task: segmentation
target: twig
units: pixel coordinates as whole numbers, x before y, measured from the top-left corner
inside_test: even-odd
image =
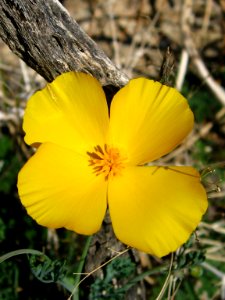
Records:
[[[222,222],[217,222],[212,224],[204,223],[206,222],[201,222],[201,226],[205,228],[209,229],[222,234],[225,234],[225,224],[222,220]]]
[[[205,262],[204,261],[201,265],[206,269],[208,270],[218,277],[218,278],[223,279],[225,277],[225,273],[222,272],[218,270],[218,269],[211,265]]]
[[[224,300],[225,298],[225,273],[222,272],[213,266],[207,263],[208,262],[203,262],[201,265],[207,270],[214,274],[215,275],[219,278],[221,279],[221,299]]]
[[[147,28],[140,28],[140,22],[138,22],[133,36],[131,45],[129,47],[127,58],[125,62],[124,67],[125,71],[128,76],[131,76],[134,68],[137,64],[139,60],[144,54],[146,51],[145,47],[147,46],[148,42],[149,41],[144,38],[144,34],[148,33],[151,40],[151,34],[152,30],[156,24],[160,16],[160,12],[157,12],[153,19],[150,22]]]
[[[203,37],[207,35],[207,33],[209,25],[210,18],[213,7],[213,1],[211,0],[207,0],[206,3],[205,12],[202,24],[202,29],[201,36]]]
[[[71,300],[71,299],[73,295],[76,291],[77,289],[83,281],[84,281],[94,273],[101,268],[102,268],[118,257],[122,255],[128,251],[129,251],[130,248],[127,248],[121,252],[118,253],[118,254],[107,261],[90,272],[81,280],[76,284],[71,294],[67,300]]]
[[[112,43],[114,51],[114,61],[117,67],[119,68],[121,67],[120,58],[119,48],[118,43],[117,32],[116,27],[115,20],[113,12],[113,9],[115,2],[114,0],[109,0],[105,3],[106,13],[109,18],[109,24],[111,29],[112,37]]]
[[[200,76],[217,98],[224,106],[225,104],[225,91],[214,79],[207,68],[205,64],[201,58],[194,42],[191,34],[191,30],[189,24],[189,20],[191,19],[192,11],[192,0],[185,0],[183,5],[182,16],[182,20],[181,27],[184,38],[184,45],[194,64]]]
[[[22,118],[23,112],[23,110],[19,108],[15,108],[10,111],[12,112],[5,113],[7,112],[0,111],[0,123],[1,121],[3,122],[7,122],[11,121],[18,125],[20,121],[20,118]]]
[[[167,288],[169,284],[172,274],[172,268],[174,260],[174,255],[172,252],[171,256],[170,265],[169,269],[168,274],[161,290],[159,294],[156,299],[157,300],[161,300],[163,296],[164,295]]]
[[[183,85],[187,70],[189,59],[189,55],[186,49],[183,49],[181,54],[181,58],[178,70],[178,73],[176,81],[176,89],[180,91],[181,91]]]
[[[192,147],[196,141],[198,141],[200,137],[203,137],[207,135],[211,129],[213,125],[211,122],[204,125],[197,134],[195,134],[187,139],[187,141],[181,145],[181,146],[164,157],[160,159],[160,163],[165,163],[169,161],[173,158],[178,156],[179,155],[183,152]]]
[[[24,86],[23,86],[26,93],[29,93],[31,89],[30,78],[27,71],[27,67],[25,63],[23,62],[25,61],[19,60],[21,69],[22,77],[23,75]]]

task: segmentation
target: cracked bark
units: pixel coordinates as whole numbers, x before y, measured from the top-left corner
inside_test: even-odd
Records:
[[[56,0],[1,0],[0,5],[0,36],[13,52],[38,73],[50,82],[58,75],[69,70],[80,71],[92,74],[95,77],[104,85],[112,85],[120,87],[126,84],[128,80],[127,76],[119,70],[105,54],[96,44],[79,26],[71,17],[65,8]]]

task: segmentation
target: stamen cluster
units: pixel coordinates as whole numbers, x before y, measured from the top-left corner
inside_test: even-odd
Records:
[[[121,156],[119,151],[117,148],[111,147],[106,144],[102,147],[99,145],[95,146],[93,152],[87,152],[90,158],[88,161],[89,162],[89,166],[92,166],[95,174],[98,176],[98,175],[103,174],[105,178],[105,180],[108,180],[109,176],[114,176],[120,174],[122,168],[124,168],[124,160]]]

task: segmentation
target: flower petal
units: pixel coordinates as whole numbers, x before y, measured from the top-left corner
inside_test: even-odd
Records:
[[[161,257],[175,250],[184,243],[185,243],[200,221],[207,208],[207,197],[204,189],[200,182],[199,173],[194,169],[190,167],[131,167],[123,170],[123,174],[112,179],[109,183],[108,196],[109,208],[113,226],[116,236],[124,243],[145,252]]]
[[[25,112],[23,128],[26,133],[25,140],[27,144],[50,142],[72,149],[84,149],[91,148],[97,144],[104,144],[108,130],[108,125],[109,121],[107,104],[103,90],[98,81],[91,76],[83,73],[68,72],[57,77],[53,82],[49,84],[42,90],[37,92],[30,98]]]
[[[37,151],[24,166],[20,172],[18,178],[18,188],[19,194],[22,204],[26,207],[28,214],[32,217],[40,224],[52,228],[57,228],[64,227],[82,234],[92,234],[99,230],[104,217],[107,205],[106,200],[107,182],[104,181],[103,177],[94,175],[92,169],[88,164],[88,157],[80,155],[56,145],[48,143],[44,143],[39,147]]]
[[[128,161],[132,164],[143,164],[157,159],[174,149],[186,136],[192,130],[193,124],[193,115],[185,98],[179,92],[174,89],[154,81],[142,78],[138,78],[130,81],[128,85],[123,88],[114,96],[110,110],[110,143],[124,150],[128,157]]]

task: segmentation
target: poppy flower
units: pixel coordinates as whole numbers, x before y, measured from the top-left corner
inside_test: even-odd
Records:
[[[20,198],[29,215],[42,225],[51,228],[63,227],[81,234],[90,235],[96,233],[100,228],[108,207],[114,231],[118,239],[129,246],[160,257],[174,251],[185,242],[196,228],[207,208],[206,192],[201,183],[198,171],[188,166],[162,166],[154,165],[154,161],[173,150],[187,135],[193,128],[194,118],[185,98],[175,89],[144,78],[133,79],[114,95],[109,111],[104,92],[99,82],[91,76],[83,73],[68,72],[59,76],[42,90],[35,93],[29,100],[25,112],[23,126],[25,133],[25,141],[28,145],[39,146],[36,152],[23,167],[18,176],[18,189]]]

